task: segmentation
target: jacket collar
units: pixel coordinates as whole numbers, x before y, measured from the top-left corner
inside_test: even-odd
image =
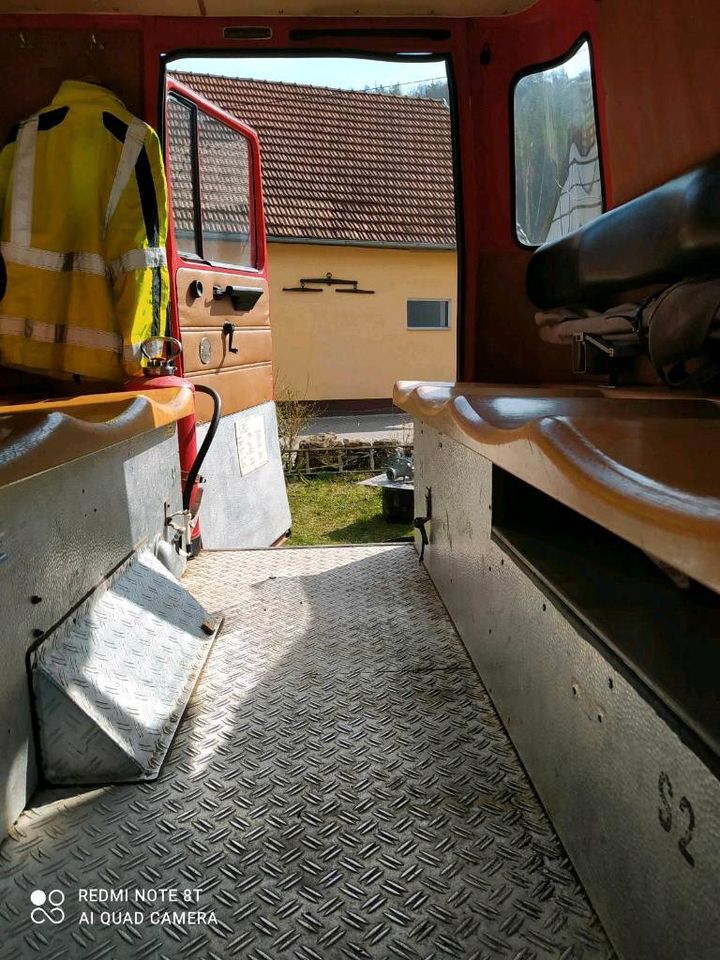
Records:
[[[61,85],[52,101],[52,106],[70,105],[77,103],[87,103],[125,108],[121,100],[110,90],[100,85],[83,81],[66,80]]]

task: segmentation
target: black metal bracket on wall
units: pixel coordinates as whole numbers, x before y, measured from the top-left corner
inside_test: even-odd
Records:
[[[312,285],[321,285],[331,287],[337,287],[335,293],[354,294],[375,294],[374,290],[358,288],[359,281],[342,279],[333,277],[332,273],[328,272],[324,277],[316,278],[300,278],[300,286],[294,287],[284,287],[283,292],[296,292],[309,293],[322,292],[322,287]]]
[[[427,525],[432,521],[432,496],[431,487],[426,487],[425,496],[426,509],[425,516],[413,518],[413,527],[419,531],[421,538],[421,548],[419,556],[419,563],[423,565],[425,550],[430,542],[427,530]]]

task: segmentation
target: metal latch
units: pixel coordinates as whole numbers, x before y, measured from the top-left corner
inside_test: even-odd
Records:
[[[175,534],[171,541],[177,553],[187,558],[191,557],[186,545],[190,542],[191,532],[195,522],[195,518],[192,511],[188,509],[168,514],[169,504],[165,503],[165,525],[175,532]]]
[[[426,505],[426,515],[414,518],[413,523],[413,527],[419,531],[421,538],[421,548],[419,558],[419,562],[421,565],[424,561],[425,548],[429,545],[429,539],[427,530],[427,526],[430,522],[432,518],[432,501],[431,488],[427,487],[425,495]]]
[[[235,332],[235,328],[231,322],[227,321],[223,323],[222,335],[228,337],[228,351],[234,354],[238,354],[238,348],[233,346],[233,337]]]

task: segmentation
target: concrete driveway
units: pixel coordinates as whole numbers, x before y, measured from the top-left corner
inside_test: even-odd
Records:
[[[401,413],[391,414],[361,414],[345,416],[324,417],[311,421],[302,432],[301,437],[311,436],[322,433],[335,433],[340,439],[364,440],[373,441],[387,439],[396,440],[400,443],[412,443],[413,433],[413,422],[409,415]]]

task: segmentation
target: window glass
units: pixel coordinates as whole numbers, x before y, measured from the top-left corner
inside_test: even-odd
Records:
[[[407,300],[407,327],[415,329],[443,329],[449,327],[449,300]]]
[[[251,240],[250,177],[251,160],[249,143],[243,135],[200,111],[198,117],[198,140],[202,207],[201,211],[202,245],[204,259],[217,263],[239,266],[253,266],[253,254]]]
[[[195,227],[195,206],[193,176],[193,164],[194,148],[193,144],[194,108],[189,104],[174,97],[168,97],[168,141],[174,225],[174,232],[179,254],[200,257],[200,250]]]
[[[519,241],[532,247],[562,237],[598,216],[602,211],[602,194],[589,45],[586,40],[563,64],[524,76],[517,82],[514,92],[515,189],[516,201],[516,233]]]

